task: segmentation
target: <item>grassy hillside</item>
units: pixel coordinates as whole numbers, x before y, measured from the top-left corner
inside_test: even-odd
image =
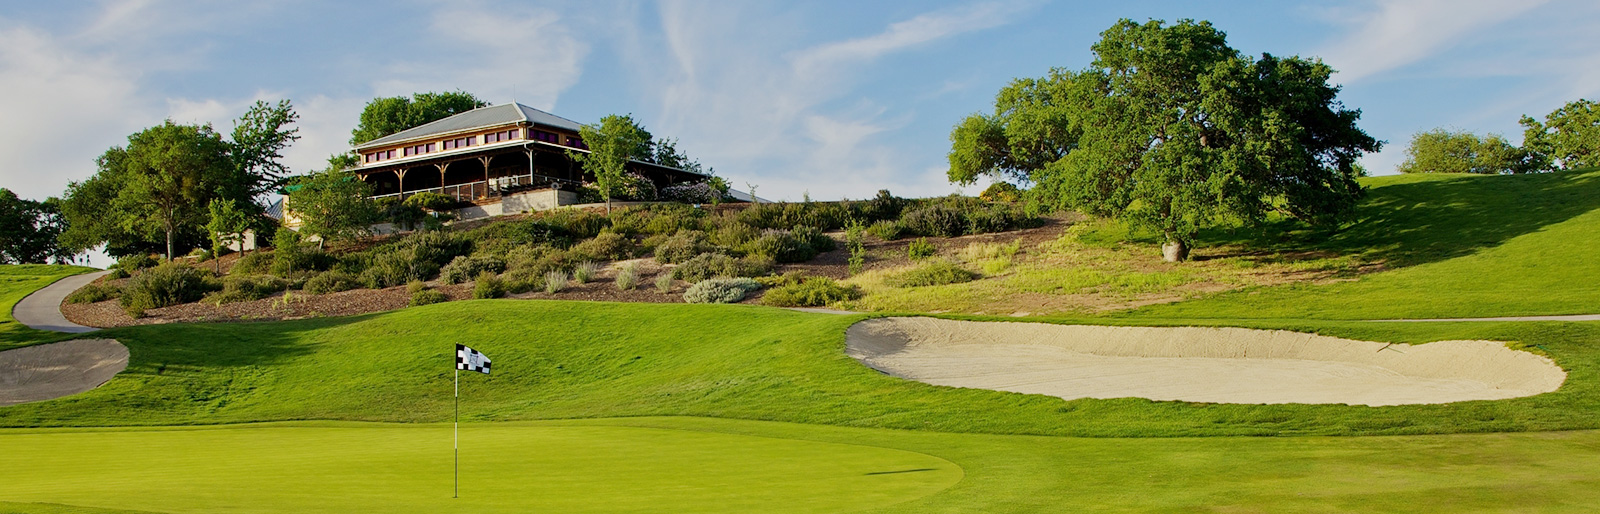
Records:
[[[131,327],[100,332],[128,344],[133,358],[127,371],[97,390],[67,398],[0,409],[0,426],[164,425],[319,419],[374,421],[435,422],[451,418],[452,345],[464,341],[495,359],[495,375],[462,377],[462,418],[473,421],[663,415],[685,415],[962,432],[1113,436],[1426,433],[1600,428],[1600,324],[1483,324],[1261,323],[1258,327],[1298,329],[1369,340],[1404,342],[1475,338],[1516,341],[1548,354],[1570,371],[1568,383],[1558,392],[1517,400],[1379,408],[1332,405],[1212,405],[1130,399],[1065,401],[1050,397],[932,386],[881,375],[843,355],[843,331],[862,316],[814,314],[751,306],[635,304],[498,300],[458,302],[357,317],[246,324],[194,324]]]
[[[34,291],[67,276],[93,271],[93,268],[78,266],[46,265],[0,265],[0,350],[32,341],[57,337],[53,334],[33,330],[16,322],[12,316],[12,310],[16,303]]]
[[[1600,170],[1514,176],[1411,175],[1370,178],[1371,194],[1356,225],[1325,237],[1293,231],[1287,224],[1249,241],[1262,249],[1282,245],[1334,252],[1381,264],[1391,269],[1347,282],[1252,288],[1187,302],[1147,307],[1133,314],[1152,317],[1373,319],[1477,317],[1600,313],[1600,195]],[[1214,240],[1226,240],[1224,234],[1213,234]]]

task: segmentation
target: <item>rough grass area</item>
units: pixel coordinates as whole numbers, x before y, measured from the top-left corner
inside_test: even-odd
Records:
[[[1297,329],[1362,340],[1409,343],[1453,339],[1502,339],[1547,354],[1570,372],[1567,383],[1557,392],[1514,400],[1377,408],[1334,405],[1219,405],[1125,399],[1066,401],[1052,397],[932,386],[882,375],[843,355],[844,329],[863,316],[812,314],[756,306],[487,300],[448,303],[366,316],[241,324],[187,324],[117,328],[96,334],[120,340],[131,349],[129,369],[97,390],[65,398],[0,409],[0,427],[154,425],[317,419],[369,421],[435,422],[451,419],[452,345],[466,341],[495,359],[495,375],[462,383],[462,419],[484,421],[660,415],[687,415],[958,432],[1104,436],[1307,435],[1405,434],[1600,428],[1600,323],[1409,324],[1281,322],[1252,324],[1258,328]],[[1145,324],[1195,324],[1179,320]]]
[[[1369,179],[1373,194],[1362,208],[1362,219],[1350,228],[1308,246],[1383,264],[1393,270],[1363,276],[1357,281],[1322,284],[1295,284],[1235,291],[1200,300],[1146,308],[1137,315],[1165,317],[1369,319],[1482,317],[1600,313],[1600,190],[1600,170],[1510,176],[1410,175]],[[1274,239],[1311,241],[1310,235],[1284,229],[1250,243],[1267,248]]]
[[[1075,438],[941,433],[683,417],[463,424],[462,499],[450,499],[449,425],[396,426],[341,423],[309,423],[145,430],[0,430],[0,452],[33,456],[10,465],[11,478],[0,492],[0,512],[36,514],[118,514],[140,512],[676,512],[1053,513],[1064,512],[1588,512],[1600,499],[1600,431],[1337,438]]]
[[[89,267],[54,265],[0,265],[0,350],[43,339],[56,338],[56,334],[31,329],[17,322],[12,316],[12,310],[16,303],[29,294],[62,278],[95,270]]]

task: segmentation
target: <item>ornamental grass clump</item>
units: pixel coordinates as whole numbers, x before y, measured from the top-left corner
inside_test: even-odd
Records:
[[[690,303],[735,303],[743,300],[748,293],[758,290],[762,285],[750,278],[738,277],[740,278],[715,278],[702,281],[691,286],[683,295],[685,302]]]
[[[449,300],[448,296],[438,290],[426,288],[413,292],[407,306],[414,307],[445,302]]]
[[[909,270],[886,277],[884,283],[893,287],[913,287],[943,285],[968,282],[976,278],[977,274],[951,261],[938,259],[926,263]]]
[[[908,255],[910,259],[917,260],[930,257],[936,254],[937,250],[936,246],[934,245],[925,238],[919,238],[910,242],[908,246]]]
[[[673,273],[669,272],[663,272],[656,277],[654,284],[656,288],[660,293],[667,294],[671,293],[674,284]]]
[[[754,277],[769,274],[773,267],[773,262],[770,258],[762,256],[751,256],[736,258],[720,253],[705,253],[684,262],[676,267],[673,271],[674,278],[693,283],[716,277]]]
[[[662,240],[655,248],[655,260],[661,264],[680,263],[688,260],[698,255],[711,251],[714,247],[708,243],[706,233],[696,230],[680,230],[673,235]]]
[[[544,289],[546,293],[554,294],[563,290],[567,287],[570,276],[566,271],[558,270],[554,270],[546,273],[544,277]]]
[[[303,286],[304,292],[311,294],[326,294],[362,288],[363,284],[358,276],[344,271],[335,269],[315,275],[308,279]]]
[[[637,263],[630,263],[620,267],[614,280],[614,285],[618,290],[627,291],[635,289],[640,281],[640,274]]]
[[[584,284],[594,279],[598,273],[600,267],[599,264],[593,261],[583,261],[574,266],[571,276],[572,281],[579,285]]]

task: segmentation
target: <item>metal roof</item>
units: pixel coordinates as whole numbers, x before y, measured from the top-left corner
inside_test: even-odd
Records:
[[[523,122],[564,129],[577,132],[582,124],[518,103],[509,103],[484,107],[425,124],[358,145],[354,148],[361,149],[391,144],[438,135]]]

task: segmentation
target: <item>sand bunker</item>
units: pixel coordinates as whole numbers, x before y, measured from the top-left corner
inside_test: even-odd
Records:
[[[127,348],[111,338],[68,341],[27,347],[0,352],[0,406],[5,406],[57,398],[87,391],[98,387],[126,368],[129,356]]]
[[[1262,404],[1293,403],[1372,405],[1426,404],[1523,397],[1557,390],[1567,374],[1546,357],[1507,348],[1503,343],[1490,341],[1449,341],[1415,345],[1375,343],[1286,331],[1232,328],[1079,326],[1013,322],[974,322],[915,317],[865,320],[847,329],[848,355],[890,375],[932,384],[1049,395],[1067,399],[1131,397],[1199,402]]]

